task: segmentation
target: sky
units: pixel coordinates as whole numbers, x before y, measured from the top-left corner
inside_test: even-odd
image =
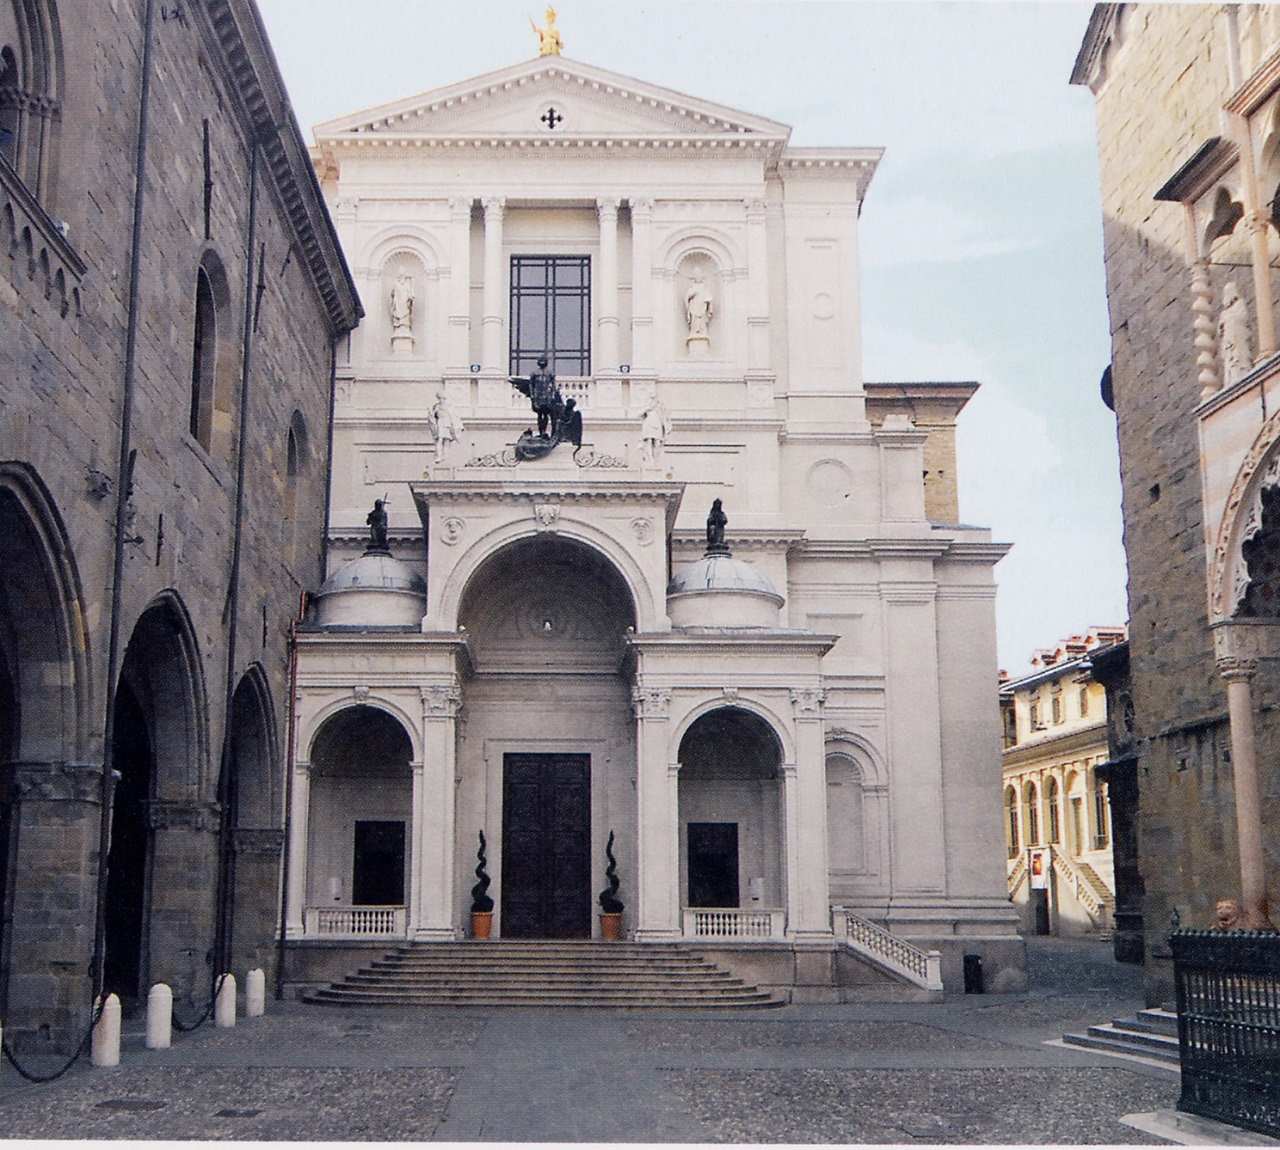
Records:
[[[786,123],[797,146],[881,146],[887,151],[867,193],[860,224],[864,379],[873,380],[977,380],[982,387],[959,419],[958,452],[961,516],[1014,549],[996,566],[999,665],[1017,675],[1035,651],[1091,627],[1127,621],[1116,422],[1099,398],[1099,380],[1110,358],[1092,93],[1067,83],[1093,5],[909,0],[562,0],[556,6],[566,57]],[[544,4],[488,0],[446,5],[388,0],[257,0],[305,138],[315,124],[530,59],[538,52],[530,18],[542,24]]]

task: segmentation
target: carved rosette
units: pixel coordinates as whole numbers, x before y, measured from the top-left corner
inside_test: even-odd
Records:
[[[631,700],[634,712],[637,718],[651,720],[666,720],[669,716],[672,693],[669,688],[649,688],[637,687],[633,689]]]
[[[1192,266],[1192,299],[1194,342],[1201,401],[1205,400],[1217,392],[1221,387],[1216,340],[1216,327],[1207,259],[1202,258],[1195,261]]]

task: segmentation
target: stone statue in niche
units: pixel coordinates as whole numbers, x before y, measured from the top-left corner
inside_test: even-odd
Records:
[[[1248,321],[1248,310],[1236,284],[1230,280],[1224,287],[1222,309],[1219,316],[1218,333],[1223,385],[1229,386],[1245,376],[1252,368],[1252,356],[1249,344]]]
[[[370,539],[366,553],[381,552],[389,553],[388,530],[388,516],[383,499],[376,499],[373,508],[366,518],[366,522],[370,529]]]
[[[690,353],[703,354],[709,350],[709,325],[714,313],[714,300],[704,281],[703,271],[699,268],[694,270],[692,282],[687,290],[685,298],[685,314],[688,331],[687,346]]]
[[[429,423],[434,436],[434,455],[436,464],[442,464],[450,447],[457,442],[464,427],[461,420],[452,413],[448,406],[443,392],[438,392],[436,401],[429,414]]]
[[[725,541],[725,531],[727,524],[727,516],[723,510],[721,499],[715,498],[706,522],[706,554],[729,554],[729,549]]]
[[[390,314],[392,325],[392,350],[407,351],[413,347],[412,320],[414,303],[413,280],[406,272],[400,271],[390,293]]]
[[[641,451],[642,463],[649,466],[656,465],[660,459],[665,440],[671,429],[671,419],[668,410],[654,391],[650,396],[641,417]]]

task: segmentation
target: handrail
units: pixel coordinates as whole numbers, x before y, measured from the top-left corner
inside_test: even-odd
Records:
[[[1107,912],[1114,908],[1114,896],[1108,891],[1098,889],[1102,884],[1100,879],[1096,882],[1085,870],[1065,853],[1056,850],[1052,851],[1052,866],[1070,884],[1077,899],[1085,908],[1089,914],[1103,923]]]
[[[927,990],[942,991],[943,987],[941,976],[941,956],[938,950],[925,951],[845,908],[833,908],[833,924],[837,937],[863,958]]]

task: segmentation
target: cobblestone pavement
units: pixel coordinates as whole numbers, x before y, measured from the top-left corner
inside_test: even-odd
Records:
[[[59,1082],[40,1086],[23,1083],[7,1064],[0,1068],[0,1134],[8,1138],[267,1140],[988,1143],[1157,1143],[1118,1120],[1126,1114],[1172,1107],[1178,1096],[1177,1071],[1044,1043],[1092,1023],[1131,1013],[1141,1005],[1139,970],[1115,965],[1105,942],[1031,940],[1031,989],[1023,995],[954,996],[943,1003],[800,1005],[764,1012],[718,1012],[440,1009],[358,1010],[270,1002],[266,1018],[241,1020],[235,1029],[176,1034],[169,1051],[146,1051],[140,1021],[127,1024],[120,1067],[94,1070],[81,1062]]]

